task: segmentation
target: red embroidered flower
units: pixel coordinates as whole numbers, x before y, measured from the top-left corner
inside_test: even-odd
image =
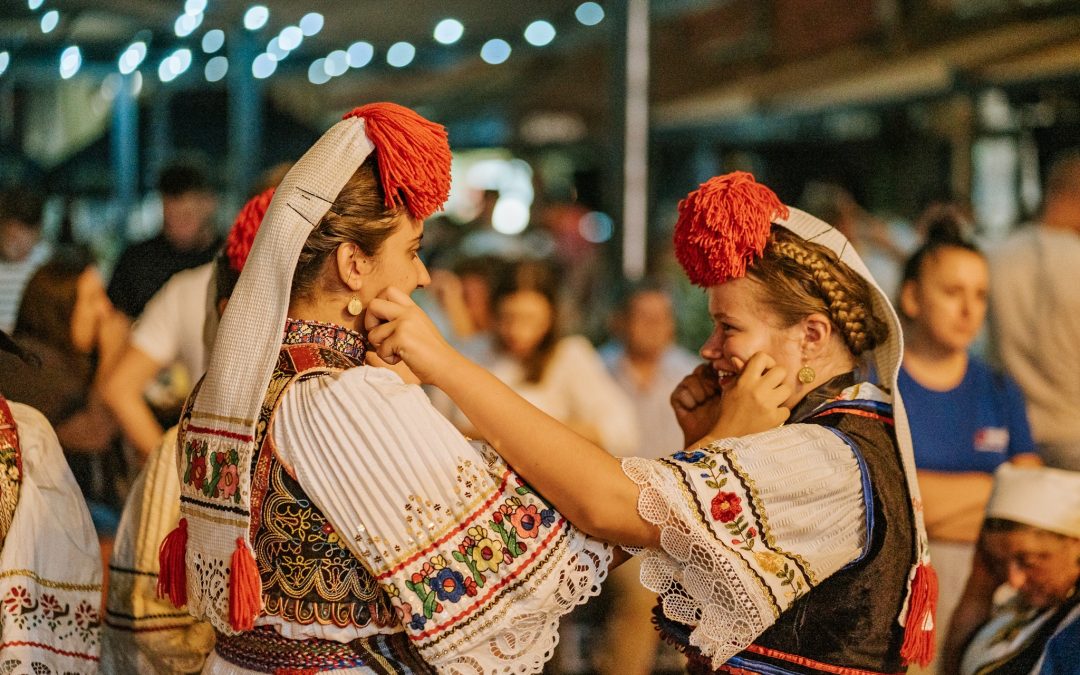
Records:
[[[68,614],[68,609],[59,602],[53,594],[42,594],[40,604],[44,615],[48,618],[58,618]]]
[[[746,533],[747,537],[748,537],[752,538],[757,536],[757,530],[752,527],[748,529]]]
[[[97,627],[100,623],[98,611],[88,602],[84,601],[79,604],[76,610],[75,617],[75,621],[78,627],[84,629],[92,629]]]
[[[27,608],[32,608],[35,604],[31,598],[28,590],[21,586],[14,586],[9,591],[3,602],[5,609],[12,614],[20,614],[22,609]]]
[[[540,531],[541,518],[537,508],[534,504],[527,507],[523,506],[519,506],[510,518],[510,520],[516,529],[519,537],[526,539],[536,538]]]
[[[191,462],[191,482],[197,490],[202,490],[205,484],[207,469],[205,456],[194,456]]]
[[[504,519],[504,514],[501,512],[497,512],[493,514],[493,519],[495,523],[502,523]]]
[[[724,523],[731,522],[740,514],[742,510],[740,498],[735,493],[727,492],[720,492],[711,500],[711,514],[713,519]]]
[[[470,577],[464,577],[463,583],[466,594],[471,597],[476,596],[478,592],[478,588],[476,582],[473,577],[469,576]]]

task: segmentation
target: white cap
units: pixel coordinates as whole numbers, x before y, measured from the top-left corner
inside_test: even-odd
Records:
[[[1008,520],[1073,537],[1080,538],[1080,472],[1044,467],[1019,467],[1004,463],[996,470],[993,491],[987,506],[986,517]]]

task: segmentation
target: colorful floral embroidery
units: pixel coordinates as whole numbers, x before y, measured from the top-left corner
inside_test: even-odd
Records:
[[[2,623],[11,622],[22,630],[35,629],[42,625],[47,626],[56,636],[58,641],[76,638],[84,643],[96,643],[100,621],[99,610],[86,600],[79,601],[72,617],[71,605],[60,601],[54,593],[42,593],[39,597],[35,597],[34,592],[22,585],[16,585],[9,588],[2,601],[3,612]]]
[[[210,452],[208,442],[202,438],[190,438],[185,443],[185,454],[187,458],[184,483],[202,492],[206,497],[229,500],[239,504],[240,495],[237,491],[239,483],[238,466],[239,456],[236,448],[225,451]]]
[[[444,556],[437,555],[423,562],[404,584],[419,599],[422,612],[413,612],[412,605],[403,601],[396,588],[389,593],[398,616],[416,630],[421,630],[427,620],[444,611],[444,603],[458,603],[464,598],[475,597],[484,586],[489,573],[495,573],[528,551],[530,545],[523,540],[537,539],[543,529],[551,528],[555,522],[555,511],[550,508],[541,508],[535,504],[523,504],[519,497],[510,497],[487,516],[487,526],[477,525],[470,527],[452,552],[453,559],[465,569],[454,569]],[[533,494],[530,489],[522,485],[514,491],[519,495]]]
[[[735,493],[729,492],[719,492],[711,499],[711,514],[713,519],[725,523],[729,523],[735,519],[742,511],[741,500]]]

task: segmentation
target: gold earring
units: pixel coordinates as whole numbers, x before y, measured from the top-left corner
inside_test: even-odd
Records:
[[[348,313],[353,316],[359,316],[363,309],[363,303],[357,296],[353,296],[350,300],[347,306]]]
[[[805,365],[798,371],[797,376],[798,380],[803,384],[808,384],[813,382],[816,377],[816,373],[813,368],[808,365]]]

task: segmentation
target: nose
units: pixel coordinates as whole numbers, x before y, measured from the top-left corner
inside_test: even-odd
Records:
[[[417,284],[418,288],[423,288],[427,286],[431,283],[431,278],[427,268],[423,261],[417,258],[417,263],[419,266],[419,272]]]
[[[1007,573],[1007,583],[1016,590],[1020,590],[1026,582],[1027,578],[1027,574],[1019,565],[1014,562],[1010,562]]]
[[[716,329],[709,337],[699,350],[699,354],[706,360],[711,360],[719,358],[722,354],[723,338],[720,331]]]

